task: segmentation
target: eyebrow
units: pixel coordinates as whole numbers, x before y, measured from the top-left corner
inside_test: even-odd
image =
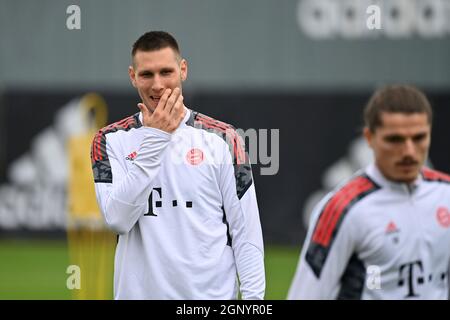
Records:
[[[387,140],[394,139],[400,139],[404,140],[408,138],[406,136],[401,134],[393,133],[394,134],[389,134],[383,137],[383,138]],[[427,132],[420,132],[416,134],[415,134],[410,138],[415,139],[416,139],[424,137],[429,133]]]
[[[173,72],[174,70],[174,68],[169,67],[165,67],[163,68],[158,71],[159,73],[168,72]],[[138,75],[153,75],[155,72],[148,70],[143,70],[139,72]]]
[[[159,71],[162,72],[171,72],[175,70],[174,68],[170,67],[167,67],[163,68]]]

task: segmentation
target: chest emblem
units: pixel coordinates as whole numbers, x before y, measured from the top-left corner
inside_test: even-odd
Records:
[[[203,151],[197,148],[193,148],[187,152],[186,157],[187,162],[192,165],[197,165],[204,161],[204,155]]]
[[[137,152],[135,151],[131,153],[124,159],[131,161],[135,161],[134,160],[137,156]]]
[[[446,228],[450,227],[450,210],[445,207],[440,207],[437,209],[436,216],[437,220],[440,225],[445,228]]]

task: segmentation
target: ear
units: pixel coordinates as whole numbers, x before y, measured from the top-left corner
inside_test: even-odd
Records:
[[[364,127],[363,132],[364,138],[365,136],[366,141],[371,148],[372,148],[372,144],[373,134],[368,127]]]
[[[130,80],[133,86],[136,87],[135,72],[133,66],[129,66],[128,68],[128,72],[129,74]]]
[[[188,65],[186,60],[184,59],[182,59],[180,63],[181,75],[181,80],[184,81],[187,79],[188,69]]]

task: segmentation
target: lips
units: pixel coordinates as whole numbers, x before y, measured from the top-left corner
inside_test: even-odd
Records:
[[[399,162],[401,163],[397,163],[397,165],[407,167],[416,166],[417,164],[417,162]]]
[[[418,166],[418,164],[416,163],[398,163],[397,166],[398,169],[402,171],[400,172],[415,172],[417,170]]]
[[[415,163],[400,163],[396,165],[403,168],[412,168],[417,166],[417,164]]]

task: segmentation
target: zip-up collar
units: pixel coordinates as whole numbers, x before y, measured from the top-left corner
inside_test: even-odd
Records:
[[[414,182],[408,184],[408,183],[397,182],[387,179],[381,172],[374,162],[366,168],[366,172],[368,176],[376,182],[380,186],[394,190],[402,191],[411,194],[416,191],[419,186],[423,180],[421,173]]]

